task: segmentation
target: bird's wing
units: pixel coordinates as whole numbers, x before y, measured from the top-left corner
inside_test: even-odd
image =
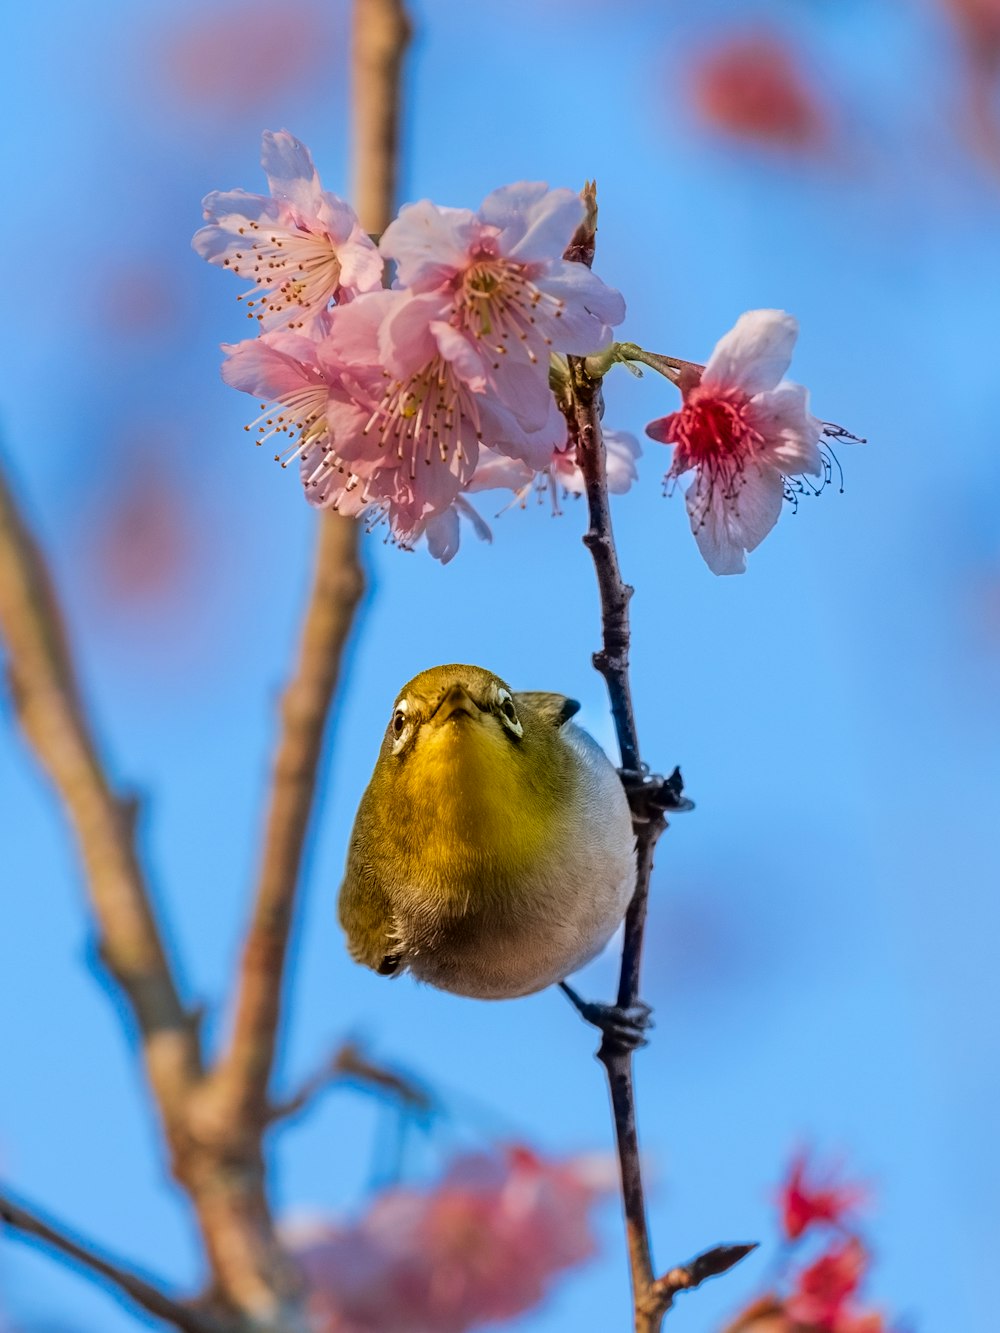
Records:
[[[371,863],[362,858],[357,849],[356,839],[352,839],[345,876],[339,895],[338,910],[340,922],[346,934],[349,952],[355,960],[384,975],[398,971],[402,960],[401,942],[397,932],[397,923],[389,895]]]
[[[554,693],[530,691],[532,692],[519,692],[514,695],[515,702],[522,702],[535,711],[541,718],[557,728],[562,726],[580,711],[581,705],[577,701],[562,695]]]

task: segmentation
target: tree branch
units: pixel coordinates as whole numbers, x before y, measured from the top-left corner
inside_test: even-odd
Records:
[[[126,1301],[188,1333],[228,1333],[232,1326],[218,1322],[206,1314],[168,1296],[161,1288],[118,1263],[99,1254],[92,1245],[75,1238],[60,1224],[42,1218],[36,1211],[16,1202],[6,1194],[0,1193],[0,1220],[25,1236],[33,1238],[83,1272],[106,1281],[115,1293]]]
[[[87,890],[99,931],[100,957],[123,993],[138,1027],[149,1081],[164,1117],[169,1119],[201,1074],[197,1020],[181,1001],[134,842],[135,804],[116,795],[104,770],[81,699],[53,586],[43,557],[17,507],[12,491],[0,474],[0,632],[7,650],[7,671],[14,705],[22,730],[65,805],[75,832],[85,872]]]
[[[238,983],[234,1026],[231,1041],[212,1079],[220,1105],[220,1117],[237,1124],[248,1134],[259,1133],[267,1119],[268,1094],[281,1015],[287,949],[300,878],[302,855],[312,812],[325,731],[345,646],[365,583],[357,555],[358,524],[354,520],[322,514],[313,585],[302,629],[297,668],[284,693],[281,706],[282,725],[273,767],[273,778],[260,869],[252,916],[244,943]]]
[[[411,1076],[399,1070],[375,1062],[353,1041],[345,1041],[322,1066],[291,1095],[271,1106],[270,1117],[272,1122],[291,1117],[309,1108],[319,1095],[335,1084],[348,1085],[388,1097],[419,1116],[428,1116],[435,1110],[436,1102],[431,1093]]]
[[[663,811],[692,808],[683,797],[679,770],[666,779],[650,774],[642,761],[630,689],[629,666],[630,631],[628,609],[633,590],[621,577],[611,519],[606,473],[606,453],[601,428],[601,381],[588,373],[584,358],[569,357],[570,385],[563,407],[578,463],[585,480],[590,525],[583,539],[593,559],[601,604],[602,646],[592,660],[606,681],[621,757],[621,777],[629,799],[636,838],[637,882],[626,916],[616,1008],[626,1014],[640,1008],[639,985],[648,896],[656,843],[667,826]],[[742,1251],[726,1268],[753,1247],[720,1247],[659,1279],[654,1278],[638,1141],[632,1062],[636,1041],[626,1041],[612,1028],[607,1026],[597,1056],[606,1067],[615,1126],[632,1284],[636,1333],[657,1333],[677,1290],[697,1285],[708,1276],[709,1257]],[[588,210],[564,257],[590,265],[594,255],[597,212],[595,188],[589,183],[582,195]]]

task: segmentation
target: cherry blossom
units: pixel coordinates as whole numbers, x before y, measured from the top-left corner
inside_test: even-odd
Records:
[[[582,1159],[551,1162],[520,1146],[501,1153],[468,1155],[455,1160],[442,1180],[429,1192],[398,1188],[381,1195],[359,1222],[340,1226],[325,1224],[286,1229],[286,1238],[301,1265],[309,1287],[311,1312],[317,1333],[460,1333],[484,1323],[512,1317],[539,1304],[556,1273],[587,1260],[595,1247],[589,1221],[590,1210],[612,1183],[609,1170]]]
[[[741,315],[733,329],[721,338],[704,369],[686,363],[679,380],[683,402],[680,410],[647,425],[646,432],[654,439],[674,446],[673,462],[667,474],[668,484],[693,469],[695,475],[686,492],[686,503],[696,541],[710,569],[717,574],[742,573],[746,567],[745,555],[760,543],[777,521],[785,491],[785,477],[800,474],[823,475],[824,464],[819,445],[824,425],[808,412],[808,390],[782,378],[790,362],[798,327],[793,317],[777,310],[755,310]]]
[[[262,163],[271,191],[271,198],[239,191],[209,193],[203,202],[204,215],[210,224],[196,233],[191,244],[199,255],[211,263],[227,268],[253,284],[245,297],[249,316],[264,330],[288,327],[310,332],[332,302],[379,289],[382,278],[382,262],[372,241],[363,231],[354,212],[345,201],[323,189],[308,149],[286,131],[263,133]]]
[[[523,508],[533,491],[541,497],[548,495],[554,513],[559,514],[559,492],[581,497],[585,492],[585,481],[572,447],[560,447],[553,450],[546,466],[535,471],[519,461],[503,457],[491,450],[481,451],[479,464],[468,487],[470,491],[506,489],[514,492],[515,499]],[[637,439],[627,431],[604,431],[608,492],[615,494],[625,494],[638,476],[635,462],[642,452]]]
[[[797,1240],[807,1228],[818,1223],[838,1227],[842,1225],[845,1218],[864,1198],[864,1191],[855,1185],[837,1185],[829,1178],[822,1183],[809,1178],[809,1162],[805,1154],[798,1154],[792,1161],[788,1177],[781,1189],[779,1197],[784,1232],[789,1241]]]
[[[508,400],[529,390],[531,382],[522,376],[515,387],[505,383],[512,367],[525,361],[539,370],[534,379],[536,395],[546,392],[550,353],[590,354],[602,350],[611,340],[611,328],[624,318],[624,300],[583,264],[564,260],[563,254],[586,211],[581,198],[569,189],[551,189],[544,183],[519,183],[493,191],[476,213],[465,209],[443,208],[427,200],[404,207],[382,236],[380,250],[397,263],[397,282],[417,293],[438,293],[442,299],[442,317],[463,333],[479,351],[485,370]]]

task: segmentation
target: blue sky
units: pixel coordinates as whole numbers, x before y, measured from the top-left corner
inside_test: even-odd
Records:
[[[602,206],[597,269],[629,302],[623,337],[698,361],[745,308],[782,307],[802,322],[792,376],[811,387],[814,410],[871,440],[840,452],[847,485],[784,515],[741,578],[715,579],[700,562],[679,498],[660,494],[668,453],[648,441],[636,489],[614,503],[623,570],[634,585],[634,691],[644,753],[659,768],[680,763],[698,811],[675,822],[657,854],[645,988],[658,1020],[653,1044],[638,1056],[640,1126],[653,1175],[652,1230],[658,1261],[669,1264],[719,1240],[773,1235],[768,1192],[800,1141],[842,1156],[873,1187],[874,1301],[925,1332],[993,1327],[1000,1049],[997,1003],[1000,571],[996,381],[1000,190],[954,123],[958,63],[934,9],[888,3],[630,6],[513,0],[501,12],[445,1],[420,5],[409,75],[402,196],[473,207],[493,187],[522,178],[574,186],[596,176]],[[235,286],[188,250],[207,189],[260,186],[259,132],[286,126],[310,145],[328,187],[347,191],[346,16],[323,18],[315,65],[292,83],[247,58],[246,87],[180,86],[168,52],[196,6],[98,4],[20,8],[6,50],[8,224],[5,282],[12,323],[2,404],[3,451],[51,555],[98,728],[115,776],[147,797],[142,842],[190,994],[204,998],[215,1033],[252,881],[275,710],[307,584],[314,524],[293,479],[245,444],[249,404],[218,379],[218,343],[241,336]],[[478,661],[522,688],[557,689],[582,701],[581,721],[609,748],[613,739],[601,680],[589,665],[599,620],[578,505],[561,518],[513,509],[496,522],[492,548],[469,541],[449,567],[366,540],[370,587],[340,698],[301,910],[282,1078],[292,1084],[348,1032],[552,1151],[608,1149],[611,1129],[593,1039],[556,993],[489,1005],[371,976],[347,960],[333,910],[351,820],[398,686],[434,662]],[[172,1189],[127,1037],[96,971],[77,864],[62,820],[0,701],[0,1004],[0,1176],[121,1254],[182,1284],[198,1278],[191,1229]],[[717,140],[697,126],[682,94],[694,48],[761,14],[800,42],[841,111],[840,153],[798,164]],[[276,1196],[282,1209],[349,1209],[362,1203],[383,1128],[370,1102],[338,1093],[275,1144]],[[116,1333],[132,1323],[104,1294],[17,1244],[0,1242],[0,1303],[28,1324]],[[116,584],[101,553],[127,479],[162,496],[175,520],[170,586]],[[624,1326],[627,1293],[620,1221],[606,1208],[602,1260],[564,1283],[524,1330]],[[682,1302],[671,1317],[677,1333],[713,1328],[761,1280],[763,1257]],[[607,423],[637,433],[677,402],[668,384],[621,374],[607,384]],[[603,957],[580,980],[588,994],[611,994],[615,960]],[[469,1114],[460,1132],[474,1140],[489,1118]],[[429,1168],[444,1145],[430,1144],[411,1168]]]

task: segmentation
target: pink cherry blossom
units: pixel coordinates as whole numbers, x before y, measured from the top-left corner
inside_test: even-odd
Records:
[[[257,444],[284,434],[289,445],[277,456],[285,466],[298,457],[307,499],[316,506],[362,517],[371,524],[386,519],[394,541],[407,548],[424,536],[433,556],[447,562],[458,550],[458,517],[469,519],[478,535],[489,540],[489,530],[460,493],[476,469],[481,440],[531,459],[548,458],[565,433],[565,422],[554,407],[537,432],[527,432],[514,415],[488,395],[478,362],[461,333],[435,320],[436,300],[381,290],[328,313],[311,338],[281,329],[227,348],[222,378],[262,401],[262,414],[246,428],[255,431]]]
[[[745,554],[761,542],[777,521],[786,487],[785,477],[801,474],[823,475],[824,464],[819,445],[824,425],[809,413],[807,390],[782,378],[790,362],[798,327],[793,317],[775,309],[746,312],[716,346],[705,368],[688,365],[681,373],[679,385],[683,400],[680,410],[649,424],[645,430],[652,438],[674,446],[673,462],[667,474],[668,483],[693,470],[695,475],[686,492],[686,503],[696,541],[710,569],[717,574],[742,573],[746,566]]]
[[[318,1225],[286,1231],[286,1238],[306,1274],[315,1333],[461,1333],[487,1322],[510,1318],[539,1304],[555,1274],[588,1258],[595,1250],[588,1213],[610,1184],[609,1173],[583,1160],[548,1161],[519,1146],[500,1154],[460,1156],[433,1190],[393,1189],[377,1199],[364,1217],[352,1225]]]
[[[585,355],[602,350],[611,340],[611,328],[624,318],[624,300],[583,264],[564,260],[563,254],[584,214],[584,203],[569,189],[549,189],[544,183],[520,183],[493,191],[476,214],[466,209],[442,208],[428,200],[404,207],[382,236],[380,250],[397,263],[398,283],[418,293],[441,293],[444,317],[478,349],[486,372],[503,382],[512,364],[526,361],[539,369],[535,381],[540,390],[546,388],[549,357],[552,352]]]
[[[196,232],[192,244],[197,253],[209,262],[228,269],[254,284],[246,295],[248,312],[264,331],[287,327],[310,332],[332,303],[381,287],[382,260],[348,203],[323,189],[308,149],[286,131],[263,134],[262,162],[273,197],[249,194],[239,190],[210,193],[203,202],[204,215],[210,224]]]
[[[574,448],[558,448],[553,451],[546,467],[534,471],[520,461],[504,457],[490,450],[481,450],[479,463],[467,490],[474,491],[509,488],[523,508],[533,491],[541,497],[548,495],[554,513],[560,513],[559,502],[560,493],[582,496],[586,490],[583,474],[577,463]],[[615,494],[625,494],[638,476],[635,461],[642,454],[638,439],[626,431],[604,431],[608,492]]]

